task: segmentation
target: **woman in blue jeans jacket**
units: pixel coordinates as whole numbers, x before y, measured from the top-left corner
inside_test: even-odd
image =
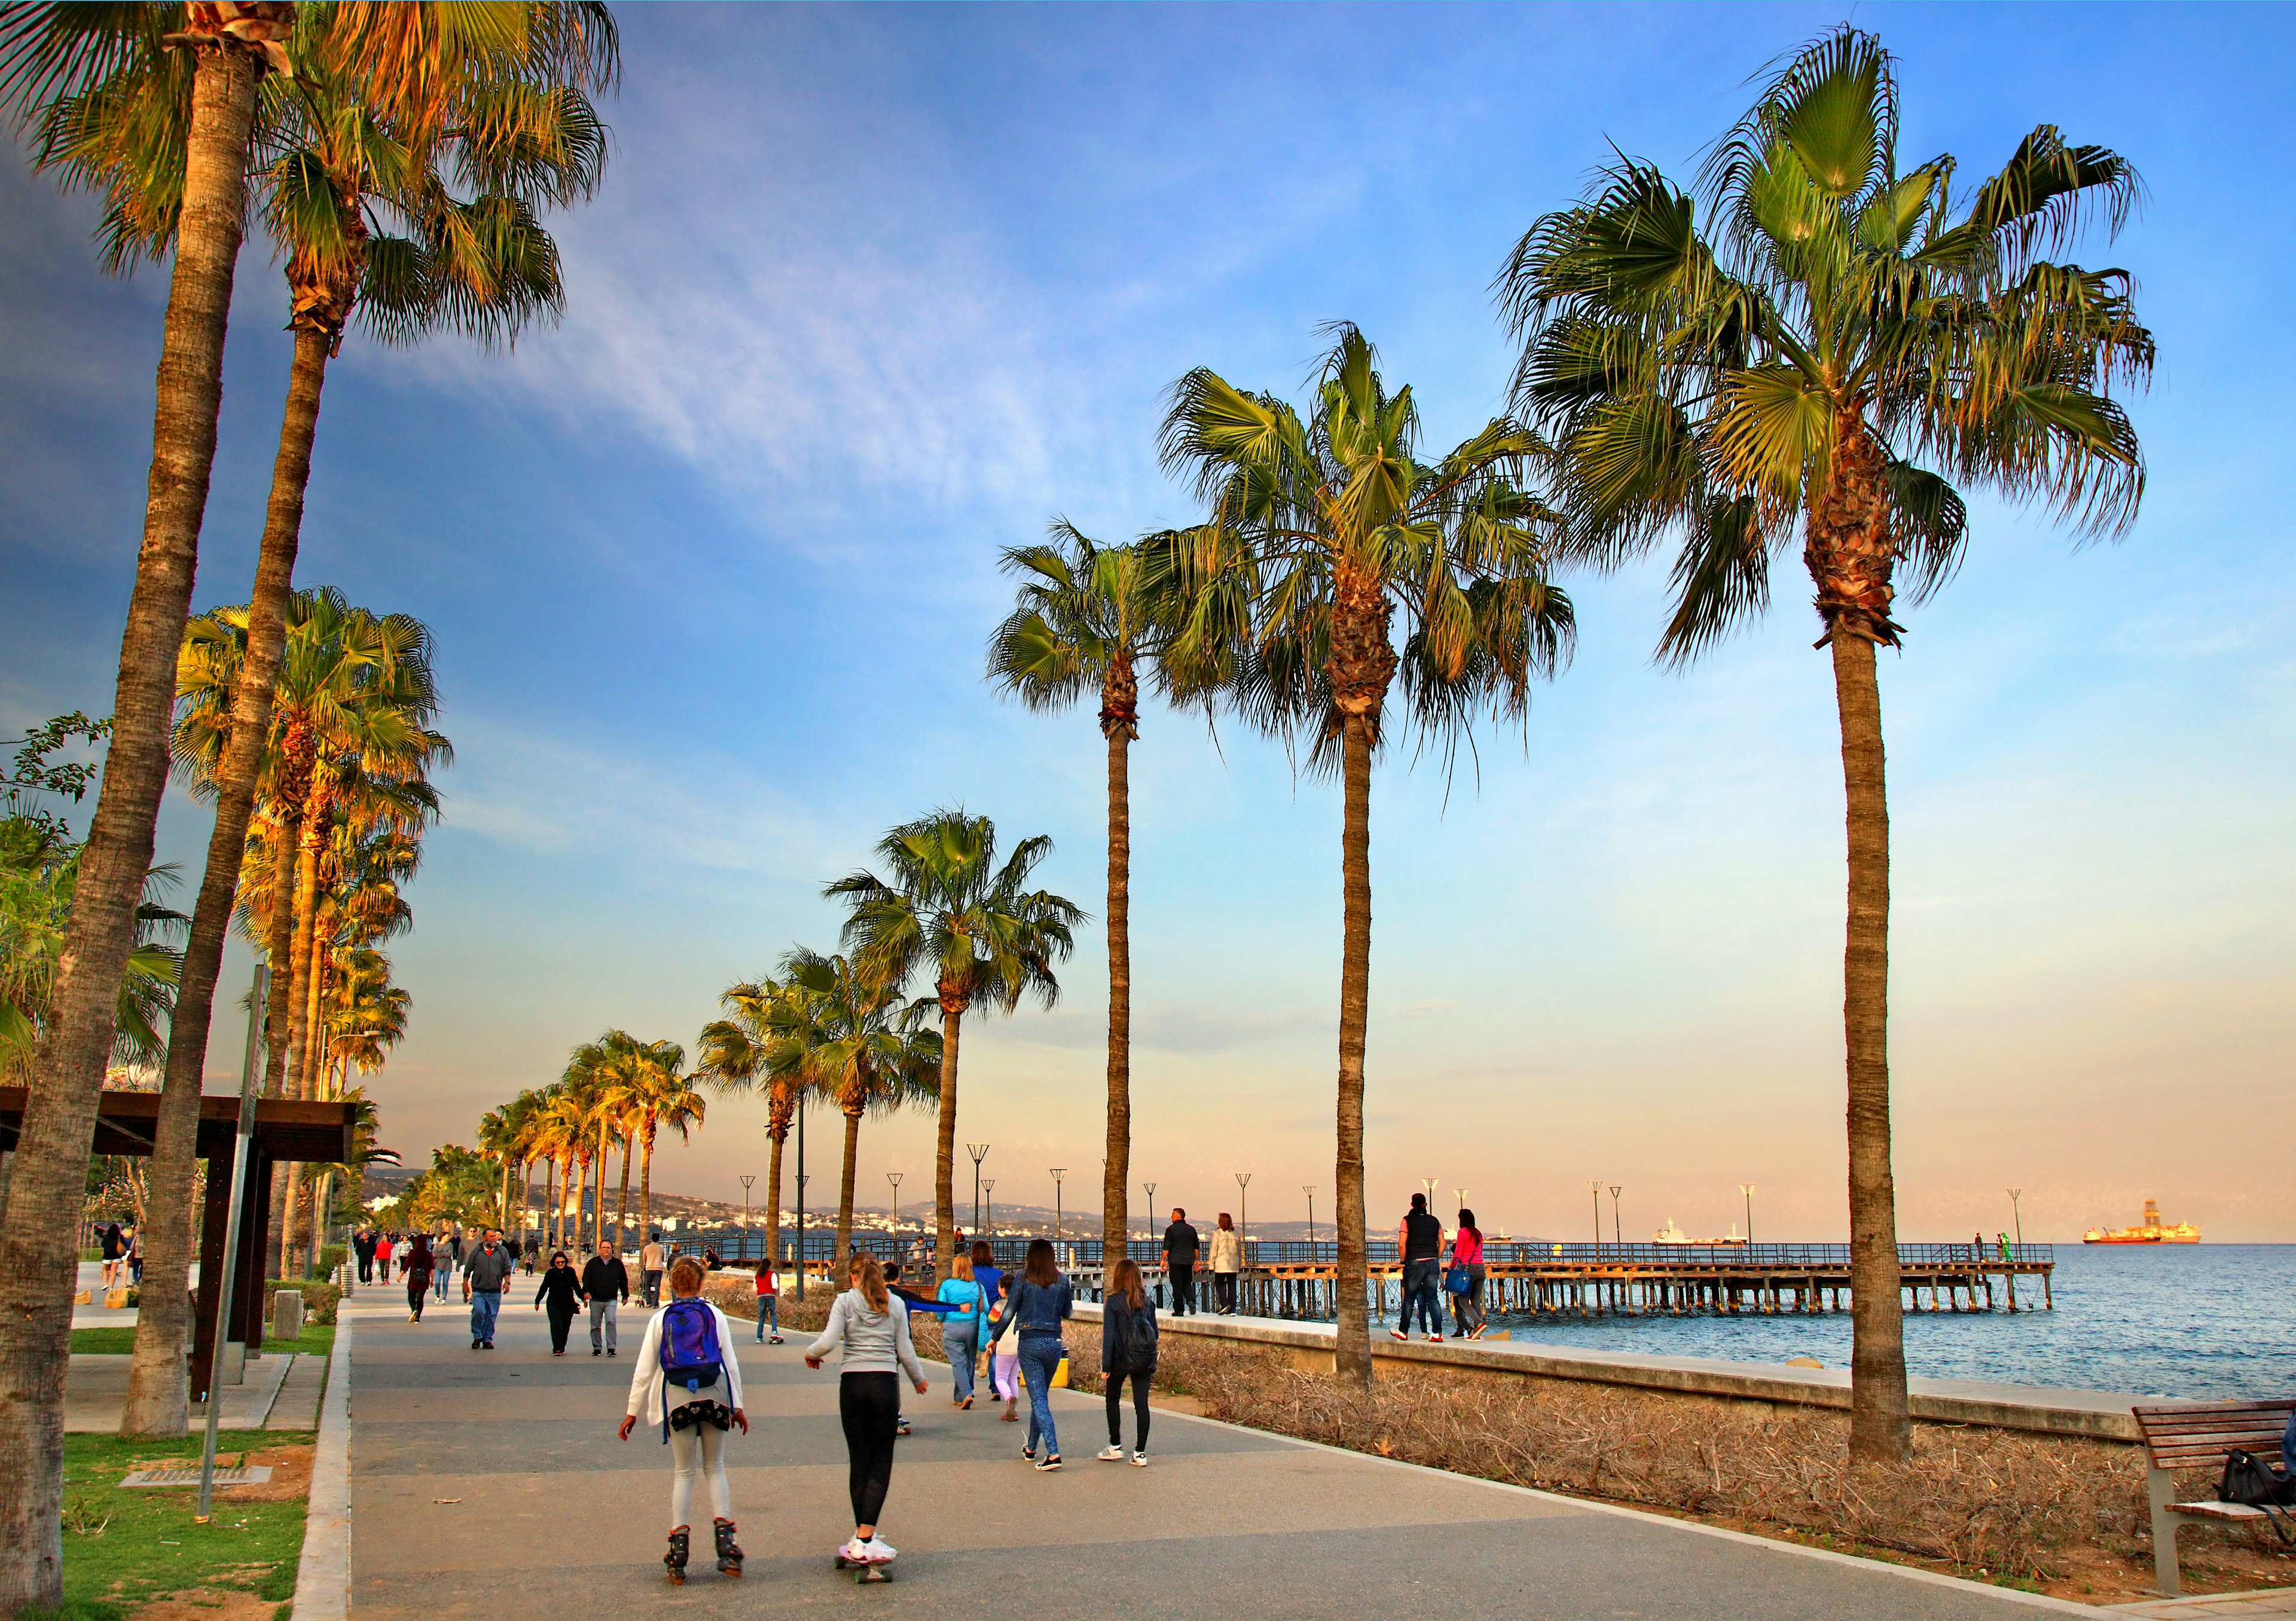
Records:
[[[1048,1395],[1064,1350],[1061,1324],[1073,1315],[1072,1287],[1058,1270],[1052,1243],[1038,1238],[1029,1246],[1022,1279],[1013,1288],[997,1330],[1000,1341],[1006,1333],[1018,1335],[1020,1360],[1030,1402],[1031,1416],[1023,1456],[1040,1470],[1058,1470],[1062,1465]],[[1038,1458],[1038,1439],[1042,1438],[1044,1455]]]

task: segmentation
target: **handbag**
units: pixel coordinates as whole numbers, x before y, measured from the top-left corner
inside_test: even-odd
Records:
[[[1447,1270],[1445,1280],[1445,1287],[1447,1292],[1456,1295],[1465,1295],[1472,1292],[1473,1286],[1471,1273],[1468,1266],[1455,1264]]]

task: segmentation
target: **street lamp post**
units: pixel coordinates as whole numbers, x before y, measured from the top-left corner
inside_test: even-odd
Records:
[[[1239,1248],[1243,1259],[1243,1269],[1247,1273],[1250,1270],[1250,1252],[1248,1245],[1248,1184],[1252,1174],[1249,1172],[1234,1173],[1239,1187]]]
[[[1601,1185],[1598,1181],[1590,1181],[1589,1187],[1594,1207],[1595,1256],[1597,1261],[1601,1260],[1600,1247],[1600,1214]]]
[[[1053,1167],[1050,1172],[1055,1182],[1055,1229],[1054,1239],[1056,1248],[1061,1241],[1062,1220],[1062,1187],[1066,1167]]]
[[[806,1169],[806,1098],[800,1092],[796,1109],[797,1144],[795,1248],[796,1284],[794,1298],[800,1303],[805,1299],[805,1192],[808,1178]]]
[[[2013,1222],[2014,1225],[2018,1258],[2021,1259],[2022,1239],[2021,1234],[2021,1214],[2019,1202],[2021,1195],[2021,1188],[2010,1188],[2005,1190],[2013,1202]]]
[[[1611,1184],[1609,1189],[1613,1203],[1614,1230],[1614,1247],[1622,1249],[1623,1245],[1619,1208],[1619,1199],[1622,1190],[1620,1184]]]
[[[744,1174],[738,1177],[744,1190],[744,1207],[742,1219],[742,1226],[744,1237],[742,1255],[743,1259],[747,1259],[746,1251],[750,1235],[750,1217],[751,1190],[757,1178],[754,1174]]]
[[[1756,1184],[1739,1184],[1739,1189],[1745,1200],[1746,1242],[1750,1254],[1753,1246],[1754,1239],[1751,1209],[1751,1194],[1756,1191]]]
[[[1314,1258],[1313,1252],[1315,1242],[1314,1196],[1316,1190],[1315,1184],[1307,1184],[1304,1188],[1307,1199],[1308,1259],[1312,1265]]]
[[[984,1236],[993,1239],[993,1191],[996,1179],[988,1179],[980,1183],[985,1200],[986,1218],[982,1230]]]
[[[891,1231],[895,1257],[898,1258],[899,1249],[900,1227],[898,1209],[898,1187],[906,1173],[890,1172],[886,1174],[892,1193]]]
[[[975,1167],[974,1231],[976,1234],[982,1234],[982,1210],[981,1165],[991,1145],[984,1143],[967,1143],[966,1148]]]

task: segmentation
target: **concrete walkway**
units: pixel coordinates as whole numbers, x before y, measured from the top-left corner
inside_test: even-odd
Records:
[[[901,1551],[891,1585],[859,1589],[831,1568],[831,1551],[850,1530],[835,1374],[804,1368],[798,1338],[781,1349],[739,1342],[753,1433],[728,1445],[734,1508],[750,1561],[742,1583],[718,1578],[697,1536],[693,1576],[683,1590],[668,1587],[658,1564],[668,1524],[668,1454],[652,1434],[615,1440],[644,1313],[626,1315],[622,1360],[592,1359],[579,1322],[568,1357],[554,1360],[530,1292],[509,1296],[494,1353],[472,1352],[463,1313],[433,1308],[419,1326],[372,1295],[345,1305],[357,1324],[350,1386],[352,1612],[362,1617],[562,1617],[636,1602],[728,1615],[789,1606],[954,1611],[1046,1609],[1062,1616],[1261,1617],[1313,1616],[1712,1617],[1718,1621],[1890,1621],[1897,1617],[1997,1621],[2095,1610],[1438,1473],[1160,1412],[1145,1470],[1094,1461],[1105,1435],[1098,1397],[1054,1393],[1067,1468],[1040,1475],[1019,1461],[1021,1427],[1000,1422],[992,1405],[952,1411],[945,1367],[927,1363],[932,1393],[908,1398],[917,1433],[901,1445],[882,1532]]]

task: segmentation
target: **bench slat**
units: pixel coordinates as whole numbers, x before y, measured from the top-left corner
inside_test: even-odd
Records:
[[[2188,1517],[2224,1520],[2241,1520],[2265,1518],[2265,1510],[2252,1506],[2210,1502],[2170,1505],[2170,1512]]]

